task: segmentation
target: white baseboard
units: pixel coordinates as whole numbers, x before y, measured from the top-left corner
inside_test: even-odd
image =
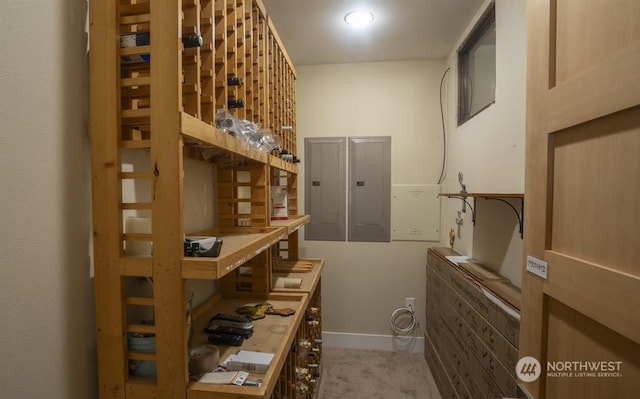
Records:
[[[402,352],[424,353],[424,337],[362,334],[331,332],[323,331],[322,336],[323,341],[322,343],[323,347],[332,348],[344,348]]]

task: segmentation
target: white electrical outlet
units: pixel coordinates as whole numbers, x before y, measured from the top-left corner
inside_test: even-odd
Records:
[[[412,311],[416,310],[415,309],[415,298],[410,297],[406,297],[408,298],[405,298],[405,307],[410,309]]]

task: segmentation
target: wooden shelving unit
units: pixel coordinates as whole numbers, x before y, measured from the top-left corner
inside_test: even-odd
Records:
[[[189,398],[197,399],[216,398],[270,398],[278,382],[278,378],[296,337],[297,332],[305,316],[305,310],[309,304],[309,295],[302,293],[296,294],[290,293],[286,294],[274,293],[258,299],[244,297],[228,299],[223,299],[210,306],[210,311],[201,313],[205,315],[217,312],[233,313],[238,306],[251,305],[261,302],[268,302],[276,308],[291,308],[297,311],[295,315],[287,317],[271,315],[259,320],[254,320],[254,332],[252,337],[245,340],[241,347],[221,347],[220,358],[224,359],[238,350],[245,350],[275,353],[274,360],[266,374],[251,373],[251,379],[258,379],[264,382],[261,387],[250,388],[230,385],[215,385],[196,382],[191,383],[188,388]],[[208,317],[198,317],[195,322],[195,331],[202,331],[206,325]],[[206,334],[196,333],[194,340],[194,344],[204,344],[208,343]]]
[[[322,370],[322,321],[321,298],[321,275],[325,260],[313,258],[282,261],[273,269],[272,277],[275,282],[278,277],[287,278],[300,278],[302,282],[299,288],[277,288],[274,283],[272,287],[273,292],[294,293],[305,293],[309,295],[309,305],[306,309],[304,319],[298,331],[294,345],[287,361],[295,372],[295,379],[283,377],[281,376],[278,386],[281,393],[277,398],[317,399]],[[295,392],[292,391],[290,380],[296,380]]]
[[[282,150],[295,155],[295,70],[260,0],[97,0],[90,2],[90,128],[92,155],[94,250],[99,387],[101,398],[275,398],[301,397],[296,392],[300,359],[291,351],[303,337],[321,332],[319,321],[320,266],[309,284],[297,291],[274,294],[272,266],[277,262],[298,260],[298,230],[310,217],[297,214],[297,165],[274,154],[260,153],[215,127],[216,109],[227,109],[237,118],[250,120],[270,129],[279,138]],[[231,312],[241,303],[268,301],[275,306],[296,308],[296,316],[285,318],[270,316],[268,324],[257,324],[256,331],[244,348],[277,354],[260,388],[216,386],[190,382],[188,372],[188,347],[206,340],[200,329],[213,312]],[[216,179],[215,217],[205,231],[185,231],[184,198],[185,157],[210,165]],[[219,257],[213,258],[184,257],[183,238],[191,234],[217,236],[225,240]],[[220,280],[220,291],[191,313],[185,282],[192,279]],[[287,185],[289,220],[271,222],[270,190],[273,184]],[[132,333],[155,336],[154,351],[133,350],[127,338]],[[119,47],[121,34],[147,35],[147,42],[128,47]],[[132,362],[153,362],[153,374],[136,376],[128,365]],[[186,47],[182,39],[189,35],[202,35],[202,46]],[[135,321],[138,314],[153,314],[153,322],[144,324]],[[232,100],[242,100],[239,107],[229,108]],[[313,381],[319,380],[320,367],[316,368]],[[318,323],[301,322],[318,316]],[[223,355],[238,348],[222,348]],[[196,332],[189,343],[191,324]],[[138,282],[150,282],[140,290]]]

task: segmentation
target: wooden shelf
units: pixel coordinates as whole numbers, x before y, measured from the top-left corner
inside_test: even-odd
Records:
[[[468,205],[470,206],[472,213],[472,221],[475,226],[475,211],[476,199],[481,198],[487,200],[496,200],[507,204],[515,213],[518,220],[520,237],[523,238],[524,210],[524,193],[440,193],[439,196],[443,197],[461,199]],[[520,199],[520,210],[517,210],[508,200],[511,199]],[[469,198],[473,198],[474,202],[473,207],[466,199]]]
[[[194,145],[202,149],[209,149],[213,148],[251,160],[266,164],[269,162],[269,155],[248,149],[240,140],[182,111],[181,116],[181,133],[186,137],[185,144],[190,145]]]
[[[299,173],[298,172],[298,165],[290,162],[287,162],[282,159],[272,155],[270,155],[269,158],[269,163],[272,167],[286,171],[295,174]]]
[[[262,387],[246,387],[230,385],[218,385],[194,382],[188,386],[188,395],[189,399],[260,398],[269,398],[275,386],[284,362],[288,355],[293,341],[308,304],[309,296],[304,293],[293,294],[283,293],[274,293],[264,297],[251,297],[225,298],[214,304],[215,308],[211,307],[210,312],[200,312],[201,316],[194,320],[194,337],[191,345],[195,346],[208,343],[207,336],[203,331],[212,315],[219,312],[234,313],[236,308],[245,305],[251,305],[263,302],[269,302],[275,308],[291,308],[297,310],[294,315],[287,317],[268,315],[264,318],[254,321],[254,333],[250,338],[245,340],[242,346],[238,347],[220,346],[220,362],[240,350],[245,350],[271,353],[275,355],[266,374],[251,373],[249,378],[262,380]]]
[[[289,216],[289,219],[285,220],[271,220],[270,225],[273,227],[282,227],[286,229],[286,234],[289,235],[298,230],[302,226],[310,221],[310,215],[295,215],[293,216]]]
[[[226,275],[282,239],[286,236],[286,229],[279,227],[267,227],[265,228],[243,228],[219,230],[215,229],[194,234],[200,236],[215,236],[223,239],[223,244],[220,256],[215,258],[195,257],[186,257],[182,259],[182,279],[219,279]]]
[[[437,195],[452,198],[485,198],[489,199],[494,198],[524,198],[524,194],[520,193],[441,193]]]
[[[321,273],[324,266],[324,259],[318,258],[310,258],[306,259],[300,259],[296,261],[283,261],[272,273],[272,279],[274,283],[278,277],[289,278],[302,278],[302,283],[300,288],[271,288],[275,292],[298,292],[313,293],[316,289],[321,277]],[[281,270],[286,268],[295,269],[297,265],[310,262],[312,266],[311,271],[304,272],[292,271],[286,272]]]
[[[264,164],[268,164],[272,167],[289,172],[294,174],[298,174],[298,165],[294,163],[288,162],[274,155],[262,153],[247,148],[240,140],[185,112],[181,112],[181,132],[185,137],[185,144],[193,146],[202,149],[209,149],[214,148],[224,152],[236,155],[243,158],[259,162]]]

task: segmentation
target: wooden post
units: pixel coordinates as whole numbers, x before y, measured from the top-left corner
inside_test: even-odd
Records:
[[[99,364],[98,373],[100,397],[104,399],[117,398],[124,398],[126,373],[125,345],[123,335],[122,286],[118,263],[122,248],[120,237],[121,225],[121,215],[118,205],[120,201],[119,174],[120,163],[118,147],[119,115],[119,62],[117,49],[114,45],[117,41],[118,27],[116,2],[95,0],[90,3],[91,32],[90,39],[90,65],[91,69],[90,82],[90,130],[92,153],[92,177],[93,235],[95,280],[97,348]]]
[[[180,0],[167,0],[153,3],[151,7],[151,104],[151,165],[155,176],[152,193],[152,233],[154,246],[153,269],[155,309],[157,374],[158,397],[169,399],[185,398],[187,381],[186,319],[184,300],[184,283],[181,277],[181,261],[183,253],[183,189],[182,184],[183,162],[183,145],[180,133],[182,97],[181,75],[180,20],[182,5]]]

